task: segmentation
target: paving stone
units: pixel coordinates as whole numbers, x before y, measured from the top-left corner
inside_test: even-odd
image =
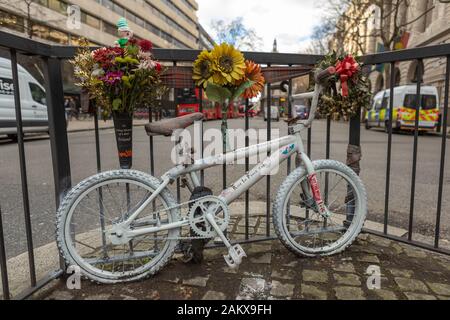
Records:
[[[409,300],[436,300],[436,297],[435,297],[431,295],[416,293],[405,292],[404,294],[408,299]]]
[[[428,292],[428,288],[426,286],[422,281],[414,279],[401,278],[395,277],[395,281],[399,287],[402,291],[423,292],[427,293]]]
[[[270,293],[272,296],[281,297],[290,297],[293,295],[294,289],[294,285],[292,284],[284,284],[278,281],[274,280],[273,279]]]
[[[271,278],[286,280],[291,280],[294,278],[295,274],[296,273],[292,270],[288,269],[280,269],[278,270],[273,270],[271,276]]]
[[[160,298],[160,293],[156,290],[152,290],[148,295],[148,299],[153,300],[160,300],[161,296]]]
[[[247,277],[258,278],[262,278],[265,277],[261,274],[253,272],[244,272],[243,275]]]
[[[225,267],[223,267],[223,272],[229,274],[236,274],[238,273],[238,269],[232,269],[227,266]]]
[[[70,291],[64,290],[56,290],[46,299],[49,300],[72,300],[74,297]]]
[[[427,258],[427,253],[418,249],[410,248],[408,248],[404,250],[405,254],[409,257],[414,258]]]
[[[204,251],[204,259],[208,260],[212,260],[220,258],[222,258],[223,252],[224,252],[223,249],[209,249]]]
[[[244,227],[238,226],[236,229],[235,233],[238,234],[244,234],[245,236],[246,232],[246,228]],[[249,227],[249,235],[254,235],[255,233],[255,228],[253,227]]]
[[[282,265],[283,267],[294,268],[298,267],[299,263],[298,260],[293,260],[295,261],[292,261],[288,263],[286,263]]]
[[[435,293],[442,296],[450,296],[450,285],[446,284],[438,283],[431,283],[427,282],[428,285],[434,293]]]
[[[369,234],[365,233],[361,233],[358,237],[358,239],[362,240],[367,241],[369,237]]]
[[[355,287],[351,287],[343,286],[341,287],[337,287],[334,289],[337,299],[342,300],[365,300],[366,298],[363,292],[360,288]]]
[[[390,247],[393,242],[390,240],[379,237],[374,236],[370,235],[368,238],[369,241],[377,245],[384,247]]]
[[[265,298],[266,294],[265,293],[265,288],[266,282],[264,279],[256,278],[244,278],[241,282],[239,294],[236,300],[259,300]]]
[[[215,291],[209,291],[203,296],[202,300],[226,300],[226,296],[224,293]]]
[[[393,243],[391,246],[391,247],[396,254],[400,254],[403,253],[403,248],[399,245],[397,243]]]
[[[85,298],[85,300],[101,301],[105,300],[109,300],[111,296],[110,294],[98,294],[96,295],[92,295]]]
[[[249,247],[249,248],[245,250],[247,254],[254,254],[263,253],[267,253],[271,251],[271,245],[261,244],[254,244]]]
[[[379,258],[375,255],[365,255],[357,259],[361,262],[363,262],[370,263],[379,265],[380,263],[380,262]]]
[[[209,277],[194,277],[196,278],[186,279],[188,280],[183,280],[183,285],[191,286],[196,287],[206,287]]]
[[[307,299],[327,300],[327,293],[324,291],[320,289],[315,286],[311,285],[302,284],[301,287],[301,294],[302,298]]]
[[[257,258],[252,258],[249,260],[253,263],[260,264],[269,264],[271,263],[271,259],[272,255],[271,253],[266,253]]]
[[[396,294],[393,291],[381,289],[379,290],[374,290],[370,291],[373,292],[379,297],[383,300],[398,300],[398,298]]]
[[[389,270],[394,277],[409,278],[410,278],[414,275],[414,271],[410,270],[402,269],[391,269]]]
[[[333,270],[337,271],[338,272],[355,273],[356,272],[353,264],[351,263],[342,263],[344,264],[340,264],[334,267],[333,266]]]
[[[249,218],[249,223],[247,224],[251,227],[256,227],[256,226],[258,222],[258,218]],[[243,219],[241,219],[238,225],[238,226],[245,227],[245,224],[246,222],[244,217]]]
[[[333,274],[334,278],[336,281],[338,285],[358,286],[361,286],[361,282],[359,276],[355,274]]]
[[[306,282],[326,283],[328,282],[328,275],[326,271],[306,270],[304,270],[302,276],[303,274],[303,281]]]

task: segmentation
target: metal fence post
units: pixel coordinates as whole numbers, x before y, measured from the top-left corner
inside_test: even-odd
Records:
[[[68,142],[67,127],[64,104],[64,95],[61,68],[61,60],[56,58],[50,58],[46,57],[44,59],[44,72],[46,95],[46,99],[48,108],[49,128],[54,180],[55,188],[55,195],[56,207],[58,208],[67,191],[71,188],[71,176],[69,150]],[[60,265],[61,269],[65,270],[65,262],[60,257]]]
[[[8,277],[7,264],[7,260],[5,246],[4,237],[3,226],[2,215],[1,206],[0,209],[0,272],[2,281],[2,285],[3,299],[5,300],[9,300],[10,298],[9,281]]]
[[[48,105],[49,128],[55,187],[56,205],[58,207],[65,194],[71,187],[71,176],[69,150],[68,142],[67,127],[64,104],[64,94],[61,67],[61,60],[54,58],[44,58],[44,72],[47,107]]]

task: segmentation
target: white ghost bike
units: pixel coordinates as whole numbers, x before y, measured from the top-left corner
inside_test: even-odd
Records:
[[[361,232],[367,214],[367,202],[365,188],[359,177],[347,166],[339,162],[330,160],[311,161],[305,153],[301,133],[312,124],[322,88],[321,82],[334,71],[330,69],[316,72],[316,84],[314,92],[292,96],[291,99],[312,98],[309,120],[297,120],[290,123],[288,136],[221,155],[177,165],[158,179],[145,173],[132,170],[120,170],[101,173],[82,181],[66,195],[57,213],[57,243],[67,264],[79,266],[84,276],[99,283],[113,283],[135,281],[156,273],[170,261],[179,243],[186,239],[212,239],[220,237],[229,252],[224,257],[227,264],[232,268],[237,268],[246,254],[239,244],[233,245],[225,234],[230,220],[229,205],[284,161],[296,154],[298,168],[290,174],[282,184],[273,203],[273,221],[276,234],[285,246],[298,255],[311,257],[332,255],[345,250]],[[202,170],[271,150],[276,145],[279,149],[218,196],[207,194],[187,203],[177,203],[168,186],[179,178],[189,178],[191,184],[197,188],[201,187],[197,173]],[[203,114],[194,114],[182,118],[166,120],[148,125],[146,129],[150,135],[169,135],[202,120]],[[182,154],[186,151],[178,138],[177,153]],[[184,235],[182,229],[191,230]],[[182,216],[182,209],[187,206],[185,212]]]

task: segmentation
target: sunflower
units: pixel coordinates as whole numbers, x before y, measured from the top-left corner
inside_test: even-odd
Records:
[[[208,83],[212,81],[213,71],[212,67],[213,63],[212,57],[210,52],[205,50],[200,53],[197,59],[194,63],[193,74],[193,79],[198,87],[202,86],[206,88]]]
[[[253,83],[251,87],[245,90],[244,94],[242,96],[249,99],[257,97],[259,93],[263,91],[265,82],[265,79],[262,73],[260,65],[255,63],[252,61],[245,61],[246,66],[245,77],[243,82],[248,81],[252,81]]]
[[[219,46],[215,46],[211,53],[214,62],[213,67],[214,72],[213,79],[215,84],[221,86],[232,85],[232,86],[244,78],[246,66],[245,65],[245,60],[243,54],[232,46],[224,43]]]

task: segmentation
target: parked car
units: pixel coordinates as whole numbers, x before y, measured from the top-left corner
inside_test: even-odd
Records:
[[[271,120],[274,120],[278,122],[280,119],[279,108],[276,106],[271,106]],[[264,121],[267,121],[268,117],[267,111],[267,107],[265,107],[264,110]]]
[[[305,120],[309,118],[309,109],[307,106],[301,105],[295,105],[293,109],[293,116],[294,118],[298,117],[303,120]]]
[[[48,119],[45,90],[32,75],[21,66],[18,65],[19,86],[21,102],[21,106],[23,125],[23,131],[26,133],[48,132]],[[12,76],[11,61],[4,58],[0,58],[0,135],[3,134],[12,139],[17,139],[16,119],[14,96],[14,88]]]
[[[395,131],[406,130],[414,130],[415,126],[417,98],[417,85],[408,85],[394,88],[394,97],[392,126]],[[431,86],[421,86],[420,107],[419,131],[434,131],[437,127],[439,123],[439,100],[437,87]],[[372,106],[365,115],[365,126],[368,130],[374,127],[380,127],[388,130],[390,94],[390,90],[384,90],[375,95]]]

